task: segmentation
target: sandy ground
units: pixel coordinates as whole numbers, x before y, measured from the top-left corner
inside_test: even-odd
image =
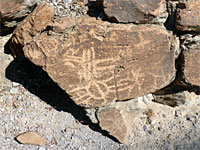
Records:
[[[72,102],[64,92],[39,68],[33,65],[29,62],[18,62],[13,60],[12,56],[5,53],[7,51],[4,46],[10,36],[6,36],[4,37],[0,37],[0,106],[0,149],[3,150],[29,150],[39,149],[54,150],[67,150],[102,150],[100,149],[113,150],[119,149],[123,150],[130,149],[126,146],[118,143],[106,136],[103,136],[98,126],[92,124],[86,116],[83,110]],[[36,131],[42,135],[43,137],[47,139],[47,144],[43,147],[19,144],[15,139],[16,136],[27,131]],[[55,139],[57,144],[54,143]]]
[[[6,48],[6,43],[10,37],[10,35],[6,36],[0,38],[0,65],[1,63],[0,77],[0,142],[2,150],[14,149],[19,150],[35,149],[44,150],[64,149],[73,150],[75,149],[80,150],[126,150],[130,149],[139,150],[163,150],[161,149],[172,150],[176,149],[179,150],[200,150],[200,99],[196,99],[187,103],[186,105],[173,108],[168,106],[150,102],[147,104],[146,108],[152,110],[153,114],[148,118],[146,113],[134,118],[135,121],[132,132],[129,138],[129,146],[120,144],[110,137],[96,125],[92,124],[85,114],[83,109],[74,104],[72,100],[69,99],[65,92],[60,89],[48,76],[41,68],[35,66],[28,61],[20,62],[15,61],[9,53],[9,49]],[[31,145],[26,145],[18,143],[15,139],[16,136],[27,131],[36,131],[47,139],[47,144],[43,147]]]
[[[186,105],[173,108],[168,106],[152,102],[151,101],[146,104],[141,104],[144,102],[138,102],[138,107],[143,106],[148,110],[152,110],[152,114],[143,113],[133,118],[134,124],[128,141],[129,146],[119,143],[105,132],[100,129],[98,125],[92,124],[86,115],[83,109],[73,103],[64,91],[56,85],[42,69],[34,65],[28,61],[18,62],[12,58],[6,44],[10,37],[10,35],[6,36],[0,37],[0,150],[73,150],[200,150],[200,98],[189,101]],[[39,146],[20,144],[15,139],[16,136],[27,131],[36,131],[42,135],[47,141],[46,145],[41,147]],[[57,11],[58,14],[68,13],[70,11],[62,12]],[[77,16],[76,11],[74,11],[74,16]]]

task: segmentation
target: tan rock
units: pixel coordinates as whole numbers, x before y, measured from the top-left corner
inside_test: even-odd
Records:
[[[33,37],[39,33],[47,27],[51,22],[54,14],[54,10],[53,6],[48,5],[44,4],[40,4],[34,9],[33,13],[32,13],[20,23],[14,31],[12,37],[10,45],[13,55],[15,58],[22,59],[23,57],[23,51],[22,53],[23,46],[33,40]]]
[[[178,6],[179,6],[177,10],[176,21],[176,27],[178,30],[187,31],[200,31],[200,0],[193,0],[185,1],[187,0],[184,0],[180,1]]]
[[[181,35],[182,45],[182,46],[184,49],[182,57],[183,61],[184,59],[183,63],[182,70],[184,74],[183,73],[184,78],[186,81],[188,83],[195,86],[200,86],[200,51],[200,35],[196,35],[186,34],[182,36]]]
[[[117,139],[122,143],[126,142],[128,135],[128,128],[125,122],[125,118],[120,114],[120,110],[116,108],[112,107],[110,108],[106,108],[101,111],[98,115],[99,123],[101,128],[104,130],[108,131],[110,135],[114,136]]]
[[[30,131],[23,133],[16,137],[16,140],[23,144],[29,144],[43,146],[46,144],[46,139],[44,138],[38,133],[34,131]]]
[[[103,7],[109,21],[116,22],[128,23],[132,22],[137,23],[145,23],[151,21],[152,19],[160,14],[163,8],[162,7],[162,6],[164,2],[163,0],[150,0],[152,1],[146,0],[104,0],[103,3]]]
[[[36,2],[36,0],[1,0],[0,3],[0,15],[1,25],[0,34],[2,34],[8,30],[8,28],[14,27],[25,17],[29,14],[30,14]]]
[[[80,105],[97,107],[105,105],[117,100],[125,100],[138,97],[157,90],[166,86],[175,78],[175,59],[178,53],[177,48],[176,39],[164,29],[158,26],[152,25],[141,25],[137,26],[131,25],[126,25],[112,24],[88,17],[83,17],[76,20],[64,18],[59,19],[54,21],[52,25],[53,30],[45,31],[31,39],[30,37],[29,43],[23,41],[24,38],[17,36],[13,38],[15,42],[18,37],[20,42],[25,44],[23,50],[25,56],[35,64],[43,67],[43,68],[56,83],[69,94],[76,104]],[[15,50],[14,54],[20,53],[18,56],[22,55],[20,51]],[[15,30],[16,34],[21,31]],[[13,45],[17,47],[16,41]]]
[[[120,108],[114,107],[108,107],[104,109],[102,109],[97,115],[97,119],[98,117],[100,127],[104,130],[108,131],[110,135],[114,136],[117,140],[122,143],[126,143],[132,126],[132,123],[134,115],[133,111],[128,113],[124,109],[119,107]],[[121,106],[123,107],[125,105]],[[126,103],[122,103],[124,104]],[[126,112],[123,112],[124,111]]]
[[[191,50],[193,51],[188,51],[184,52],[185,59],[184,76],[188,83],[189,83],[193,85],[200,86],[200,50]]]
[[[128,137],[130,136],[135,118],[137,118],[143,115],[147,109],[149,104],[152,99],[152,98],[149,93],[148,95],[143,96],[136,99],[131,99],[133,100],[123,102],[119,102],[112,104],[109,106],[105,108],[101,109],[97,112],[97,118],[99,122],[100,127],[104,130],[108,131],[109,134],[113,136],[117,139],[122,143],[127,143],[128,141]],[[149,101],[147,104],[146,100]]]

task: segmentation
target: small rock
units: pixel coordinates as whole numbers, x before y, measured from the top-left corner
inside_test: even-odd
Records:
[[[143,128],[146,133],[147,130],[147,126],[145,125],[144,124]]]
[[[43,147],[40,147],[36,150],[47,150]]]
[[[65,131],[66,132],[70,132],[72,130],[70,128],[66,128]]]
[[[10,90],[10,94],[16,94],[18,91],[18,89],[16,88],[11,88]]]
[[[88,141],[89,143],[93,143],[95,142],[91,139],[89,139]]]
[[[22,100],[22,96],[18,96],[17,99],[18,100]]]
[[[194,127],[197,128],[199,127],[200,123],[200,121],[196,119],[193,124]]]
[[[12,87],[16,87],[20,85],[19,83],[13,82],[12,83]]]
[[[168,94],[158,95],[154,95],[154,101],[162,104],[172,106],[172,107],[184,105],[189,105],[193,104],[197,102],[197,95],[193,92],[183,91],[183,92]],[[176,113],[178,112],[174,112]],[[174,114],[176,115],[178,114]]]
[[[186,120],[193,122],[195,121],[195,118],[191,117],[187,117]]]
[[[57,142],[55,138],[53,138],[51,142],[51,144],[53,144],[57,145]]]
[[[46,143],[46,139],[44,138],[38,133],[34,131],[29,131],[24,133],[23,133],[16,137],[16,140],[22,144],[28,144],[35,145],[44,146]]]

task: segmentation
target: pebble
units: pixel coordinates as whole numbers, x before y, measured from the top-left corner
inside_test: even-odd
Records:
[[[51,144],[53,144],[57,145],[57,142],[55,138],[53,140],[52,138]]]
[[[14,94],[18,93],[18,88],[11,88],[10,90],[10,94]]]
[[[16,87],[20,85],[19,83],[13,82],[12,83],[12,87]]]
[[[144,124],[143,128],[146,133],[147,130],[147,126],[145,125]]]
[[[41,136],[38,132],[33,131],[30,131],[23,133],[16,137],[16,140],[21,143],[24,144],[28,144],[35,145],[44,146],[46,143],[46,139]]]
[[[43,147],[40,147],[36,150],[47,150]]]
[[[17,99],[18,100],[22,100],[22,96],[18,96]]]
[[[89,143],[93,143],[95,142],[91,139],[89,139],[88,141]]]
[[[193,126],[196,128],[198,128],[200,124],[199,120],[196,119],[193,123]]]

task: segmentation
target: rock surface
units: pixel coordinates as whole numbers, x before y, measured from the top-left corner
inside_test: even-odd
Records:
[[[175,78],[175,58],[177,57],[178,49],[177,39],[170,33],[158,26],[152,25],[141,25],[137,26],[131,25],[126,25],[112,24],[88,17],[83,17],[79,19],[60,18],[55,20],[51,26],[52,30],[43,31],[36,36],[33,36],[44,28],[45,28],[46,23],[43,28],[39,21],[43,18],[37,18],[33,19],[35,23],[39,23],[34,25],[41,28],[35,30],[33,26],[28,26],[30,25],[31,14],[14,32],[12,39],[11,38],[12,43],[11,47],[15,56],[22,58],[23,55],[35,64],[42,67],[57,84],[67,92],[77,105],[91,106],[96,107],[105,105],[117,100],[125,100],[138,97],[157,90],[166,86]],[[25,28],[28,31],[25,33],[20,30]],[[51,15],[49,15],[48,21],[51,21]],[[38,31],[30,34],[33,31]],[[33,15],[36,11],[34,10]]]
[[[162,12],[164,0],[150,0],[152,1],[146,0],[122,0],[118,1],[114,0],[104,0],[103,3],[103,7],[108,20],[112,21],[112,22],[131,23],[131,22],[136,23],[145,23],[150,22],[153,18],[157,16]]]
[[[122,102],[118,102],[109,106],[105,108],[99,109],[99,111],[97,113],[97,118],[99,122],[100,127],[104,130],[108,131],[110,135],[114,136],[116,138],[122,143],[128,143],[128,137],[130,136],[131,132],[135,117],[137,117],[141,115],[147,108],[148,105],[146,104],[148,103],[153,99],[152,95],[150,96],[149,97],[150,94],[145,96],[137,98],[138,99],[133,99],[129,101]]]
[[[196,86],[200,86],[200,51],[200,35],[195,35],[188,34],[184,35],[180,38],[183,40],[182,45],[184,51],[183,52],[184,64],[183,69],[182,67],[184,73],[184,77],[186,81],[187,82],[191,84]]]
[[[193,50],[189,52],[184,52],[185,60],[184,74],[187,81],[188,82],[193,85],[200,86],[200,50],[194,50],[193,52]]]
[[[43,146],[46,144],[46,139],[44,138],[38,133],[34,131],[29,131],[27,132],[26,132],[16,137],[17,141],[18,141],[23,144],[29,144]]]
[[[12,37],[10,44],[10,47],[12,51],[14,57],[20,60],[24,58],[22,49],[25,44],[31,42],[33,39],[33,37],[40,33],[43,30],[51,23],[54,13],[54,9],[53,6],[48,5],[44,4],[40,4],[34,9],[33,13],[32,13],[20,23],[14,31]]]
[[[178,30],[187,31],[200,31],[200,0],[191,0],[189,1],[183,0],[179,2],[177,11],[176,20],[176,27]]]
[[[19,22],[29,14],[30,14],[33,8],[36,3],[36,0],[1,0],[0,3],[0,14],[1,26],[0,35],[10,29],[8,28],[16,27]]]
[[[13,139],[17,134],[30,129],[40,132],[47,140],[46,148],[40,147],[40,149],[128,149],[113,142],[109,142],[106,138],[82,128],[86,124],[94,130],[104,133],[99,126],[120,141],[133,147],[129,149],[199,149],[200,117],[199,109],[200,101],[200,96],[185,91],[179,94],[165,95],[161,95],[158,101],[165,105],[165,98],[169,96],[173,102],[166,105],[179,106],[174,108],[149,101],[147,97],[141,95],[161,89],[165,92],[163,87],[167,85],[173,80],[175,75],[181,73],[183,79],[185,76],[189,87],[193,87],[193,74],[187,74],[186,64],[190,61],[185,56],[190,54],[190,52],[199,51],[199,39],[196,32],[189,36],[185,35],[184,40],[181,39],[181,57],[177,56],[180,52],[178,39],[166,30],[175,31],[173,17],[176,10],[176,5],[177,1],[173,1],[170,6],[168,1],[163,1],[168,4],[168,11],[164,13],[172,16],[168,18],[171,22],[166,23],[172,28],[164,28],[159,17],[146,15],[150,19],[147,22],[154,25],[113,24],[103,21],[98,21],[93,18],[85,17],[77,19],[81,15],[75,15],[73,18],[74,12],[70,9],[79,10],[79,14],[84,15],[86,10],[84,5],[87,0],[79,0],[68,5],[65,1],[59,0],[53,1],[46,0],[47,4],[53,2],[53,6],[39,5],[23,24],[20,24],[14,33],[10,43],[14,56],[20,60],[24,60],[24,55],[35,64],[32,64],[26,60],[20,63],[15,61],[11,63],[4,73],[0,73],[2,77],[6,72],[6,77],[13,81],[10,85],[5,83],[0,88],[0,114],[1,119],[0,142],[3,149],[10,149],[10,145],[14,145],[13,149],[22,146]],[[89,118],[85,117],[85,110],[75,104],[62,89],[64,89],[78,105],[83,105],[93,123],[99,123],[99,125],[90,124]],[[51,105],[51,107],[42,103],[39,108],[36,101],[41,102],[37,96],[47,103]],[[22,149],[36,149],[31,145],[23,145]],[[93,15],[98,19],[103,20],[101,9],[97,16]],[[83,126],[77,125],[78,121],[84,124]],[[75,118],[66,115],[70,112]],[[171,91],[173,91],[172,86],[167,86]],[[175,60],[177,57],[176,64],[177,72],[175,69]],[[5,59],[0,58],[3,65]],[[34,94],[27,93],[26,89],[27,89]],[[181,61],[182,69],[178,66]],[[42,71],[42,67],[49,75]],[[198,82],[198,76],[194,83]],[[177,91],[177,85],[173,84]],[[195,91],[188,88],[187,91]],[[107,140],[101,143],[103,139]],[[70,6],[68,9],[63,8]],[[188,68],[189,73],[192,71]],[[136,1],[140,3],[144,1]],[[148,22],[153,18],[152,22]],[[3,46],[0,42],[0,47]]]
[[[160,95],[154,95],[154,101],[159,103],[162,104],[174,107],[176,106],[187,105],[191,103],[197,102],[198,96],[193,92],[184,91],[182,92],[170,94]]]

